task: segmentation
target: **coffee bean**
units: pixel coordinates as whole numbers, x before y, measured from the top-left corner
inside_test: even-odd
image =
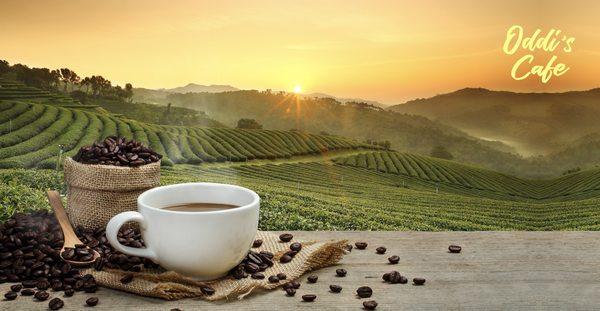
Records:
[[[288,251],[284,254],[287,255],[293,258],[294,257],[298,254],[297,253],[296,251],[290,251],[292,250]]]
[[[17,284],[10,286],[11,291],[17,292],[22,291],[20,290],[24,287],[20,284]]]
[[[4,296],[6,300],[14,300],[16,299],[18,295],[17,292],[13,291],[10,291],[6,293],[5,292]]]
[[[97,297],[91,297],[86,300],[86,305],[90,306],[91,307],[96,306],[98,304],[99,300]]]
[[[398,263],[400,259],[400,257],[396,255],[393,255],[388,258],[389,263],[392,264],[398,264]]]
[[[351,252],[353,248],[354,247],[350,244],[346,244],[348,245],[345,245],[345,249],[349,252]]]
[[[49,294],[49,293],[43,290],[36,292],[34,296],[37,300],[42,301],[44,301],[48,299],[50,295]]]
[[[421,278],[413,278],[413,284],[418,286],[423,285],[425,284],[426,280],[427,279]]]
[[[460,253],[462,248],[460,247],[462,246],[454,245],[450,245],[448,248],[449,252],[454,253]]]
[[[345,277],[347,273],[348,272],[344,269],[336,269],[336,275],[339,277]]]
[[[251,278],[256,279],[263,279],[265,278],[264,274],[260,272],[256,272],[251,275]]]
[[[59,298],[54,298],[50,300],[48,305],[51,310],[58,310],[62,308],[64,306],[64,302]]]
[[[279,236],[280,241],[284,242],[288,242],[292,240],[293,239],[293,235],[289,233],[284,233]]]
[[[22,282],[23,287],[28,288],[35,288],[37,285],[37,281],[35,280],[26,280]]]
[[[365,301],[363,302],[363,306],[365,310],[375,310],[378,305],[378,303],[377,302],[373,300],[368,300],[370,301]]]
[[[385,282],[389,282],[391,273],[389,271],[388,273],[384,273],[382,277],[382,278]]]
[[[259,239],[255,240],[254,241],[252,246],[253,248],[257,248],[259,247],[263,244],[263,240]]]
[[[312,294],[302,295],[302,300],[306,302],[313,302],[317,297],[316,295]]]
[[[361,298],[370,298],[373,292],[371,288],[367,286],[361,286],[363,287],[359,287],[356,291],[357,295]]]
[[[37,289],[42,290],[48,290],[46,289],[50,288],[50,283],[48,281],[44,280],[41,280],[37,282]]]
[[[134,277],[133,274],[125,274],[122,278],[121,276],[120,282],[123,284],[127,284],[132,282]]]
[[[284,273],[278,273],[277,276],[279,280],[283,280],[287,279],[287,275]]]
[[[209,296],[213,295],[215,293],[215,289],[209,286],[205,285],[201,287],[201,292],[206,295]]]
[[[368,244],[365,242],[356,242],[355,245],[357,249],[362,250],[366,249]]]
[[[396,284],[400,283],[402,276],[400,273],[396,271],[391,271],[389,275],[389,279],[388,281],[392,284]]]
[[[278,277],[275,275],[271,275],[273,276],[269,276],[268,281],[271,283],[278,283],[280,281]]]
[[[299,289],[301,287],[301,283],[300,283],[297,281],[294,281],[290,282],[290,283],[294,289]]]
[[[82,147],[73,158],[75,161],[86,164],[93,164],[136,167],[142,165],[154,162],[158,162],[163,156],[144,146],[139,142],[133,140],[129,141],[126,138],[113,136],[109,136],[103,142],[96,142],[89,146]]]
[[[74,289],[70,288],[66,289],[64,291],[65,296],[70,297],[74,295],[75,291]]]
[[[342,287],[338,285],[330,285],[329,287],[331,292],[336,293],[338,293],[342,291]]]
[[[376,248],[376,253],[379,254],[385,254],[386,250],[387,251],[386,247],[381,246]]]
[[[20,292],[22,296],[33,296],[35,293],[36,292],[32,289],[30,288],[26,288],[24,289]]]
[[[299,252],[301,250],[302,246],[302,244],[298,242],[293,242],[295,243],[290,244],[290,250],[297,252]]]
[[[286,295],[291,297],[295,295],[296,294],[296,290],[293,288],[287,288],[285,289]]]
[[[399,283],[400,284],[406,284],[408,283],[408,279],[404,276],[401,276]]]
[[[290,262],[293,258],[290,256],[286,254],[280,257],[280,262],[282,263],[286,263]]]
[[[308,283],[316,283],[318,280],[318,276],[316,275],[310,275],[309,277],[308,275],[307,281],[308,279]]]

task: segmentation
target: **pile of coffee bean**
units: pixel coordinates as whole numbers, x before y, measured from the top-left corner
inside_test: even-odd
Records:
[[[162,155],[145,146],[140,142],[133,140],[128,140],[123,137],[110,136],[100,142],[95,142],[94,145],[82,147],[73,158],[75,161],[86,164],[93,164],[136,167],[142,165],[160,161]]]
[[[90,251],[85,244],[78,244],[73,248],[69,247],[65,247],[61,255],[63,259],[68,260],[80,262],[87,262],[92,260],[94,256],[93,252]]]
[[[19,295],[24,296],[32,296],[39,301],[44,301],[50,298],[50,289],[54,292],[63,291],[65,296],[71,296],[76,292],[83,291],[87,293],[94,293],[99,288],[94,278],[91,274],[81,275],[79,270],[60,258],[60,252],[63,242],[63,237],[55,217],[46,211],[39,211],[29,214],[17,213],[0,225],[0,283],[9,282],[15,284],[10,287],[10,291],[4,294],[7,301],[17,299]],[[49,309],[56,310],[61,308],[64,304],[60,298],[52,298],[49,303]]]
[[[39,301],[45,301],[49,299],[48,307],[52,310],[58,310],[64,306],[64,301],[58,297],[52,297],[63,291],[65,297],[71,297],[77,292],[95,293],[98,288],[95,278],[91,274],[82,275],[79,269],[62,260],[60,251],[64,242],[62,232],[53,214],[46,211],[38,211],[28,214],[16,213],[5,222],[0,224],[0,283],[10,282],[14,283],[4,295],[5,300],[14,300],[21,296],[30,296]],[[159,266],[149,260],[122,254],[113,249],[106,238],[104,230],[93,231],[76,229],[77,235],[84,244],[78,245],[73,249],[68,249],[63,252],[62,257],[75,260],[88,259],[88,254],[80,250],[90,251],[86,247],[96,250],[102,256],[95,263],[96,269],[100,270],[107,267],[129,271],[140,271],[144,268],[155,268]],[[133,247],[144,247],[140,233],[126,227],[118,235],[119,241],[125,245]],[[97,297],[91,297],[85,302],[89,306],[94,306],[99,303]],[[205,290],[210,293],[210,288]]]

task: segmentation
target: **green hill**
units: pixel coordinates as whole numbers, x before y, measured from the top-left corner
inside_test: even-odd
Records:
[[[209,93],[167,94],[164,99],[154,98],[160,102],[203,111],[213,118],[227,125],[234,125],[240,118],[251,118],[256,120],[266,128],[288,130],[292,128],[302,129],[314,133],[325,132],[361,140],[390,141],[393,149],[420,154],[429,154],[434,146],[445,146],[458,161],[477,164],[486,167],[511,173],[521,172],[520,166],[527,164],[522,158],[505,151],[509,149],[500,143],[481,140],[466,134],[455,128],[422,117],[347,105],[330,98],[302,98],[293,94],[251,91],[237,91],[233,92]]]
[[[111,135],[117,135],[138,140],[164,155],[163,164],[235,161],[245,161],[255,159],[266,159],[287,158],[298,155],[315,154],[341,149],[370,148],[376,147],[340,137],[327,135],[316,135],[294,131],[262,130],[246,130],[238,129],[170,126],[156,125],[89,111],[34,103],[0,101],[0,163],[0,167],[55,167],[59,151],[59,146],[63,146],[64,156],[73,156],[80,147],[87,145]]]
[[[537,180],[527,180],[489,170],[431,157],[395,152],[375,151],[344,157],[340,157],[333,160],[336,164],[367,169],[387,173],[407,176],[434,183],[438,190],[471,196],[486,197],[505,200],[526,200],[534,202],[564,201],[597,198],[600,194],[600,169],[589,170],[553,179]]]

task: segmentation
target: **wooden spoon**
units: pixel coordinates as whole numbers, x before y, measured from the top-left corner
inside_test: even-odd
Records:
[[[47,196],[50,204],[54,211],[56,217],[62,230],[64,239],[64,244],[60,251],[60,255],[62,259],[72,265],[77,266],[83,266],[92,264],[96,259],[100,257],[100,254],[94,250],[86,246],[86,249],[93,254],[93,258],[89,261],[80,261],[70,260],[63,258],[63,253],[67,247],[74,248],[76,244],[83,244],[76,235],[70,223],[61,201],[59,193],[56,191],[47,191]]]

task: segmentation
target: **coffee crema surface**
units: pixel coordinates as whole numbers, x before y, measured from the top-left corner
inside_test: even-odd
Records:
[[[226,210],[236,208],[240,206],[228,204],[208,203],[186,203],[182,204],[168,206],[161,209],[172,211],[191,212],[206,212]]]

